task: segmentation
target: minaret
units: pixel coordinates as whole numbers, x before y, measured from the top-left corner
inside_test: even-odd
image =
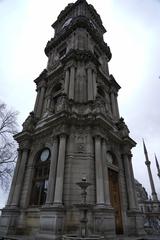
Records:
[[[147,167],[149,176],[150,183],[151,187],[152,195],[154,201],[158,201],[157,194],[155,190],[154,182],[153,179],[151,170],[150,166],[151,162],[149,160],[147,151],[144,140],[143,139],[143,144],[145,157],[146,159],[145,163]]]
[[[155,153],[155,157],[156,165],[158,173],[157,174],[160,179],[160,167]]]

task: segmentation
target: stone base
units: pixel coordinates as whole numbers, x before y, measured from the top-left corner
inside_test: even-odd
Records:
[[[40,211],[40,228],[37,234],[35,239],[40,240],[49,240],[60,239],[63,233],[64,223],[64,209],[62,205],[55,205],[57,206],[53,206],[47,207],[49,206],[44,206]]]
[[[141,212],[134,210],[136,211],[128,211],[127,214],[128,218],[127,227],[127,231],[129,236],[145,236],[146,234],[144,230],[144,221],[143,214]]]
[[[111,206],[101,205],[96,205],[93,211],[94,211],[94,234],[98,235],[103,236],[108,240],[115,239],[115,221],[114,210]]]
[[[7,207],[2,210],[2,214],[0,218],[0,235],[2,236],[6,236],[10,234],[10,235],[12,234],[16,234],[16,228],[18,224],[18,219],[20,212],[18,208],[11,208]]]

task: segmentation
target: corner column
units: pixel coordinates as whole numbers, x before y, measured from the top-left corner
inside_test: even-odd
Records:
[[[88,83],[88,100],[93,100],[93,80],[92,69],[90,68],[87,69]]]
[[[13,196],[11,205],[14,206],[18,206],[20,200],[20,196],[23,182],[25,171],[27,161],[29,153],[29,149],[28,148],[24,148],[22,151],[22,157],[21,157],[19,169],[16,183]]]
[[[103,205],[105,204],[104,193],[104,184],[103,177],[102,162],[101,145],[101,138],[98,134],[96,137],[95,135],[95,160],[96,176],[96,197],[97,205]]]
[[[65,78],[65,82],[64,91],[66,95],[68,95],[69,89],[69,69],[66,69]]]
[[[36,100],[34,108],[34,113],[36,114],[39,103],[40,93],[40,88],[38,86],[36,90],[37,92]]]
[[[94,70],[93,73],[93,99],[95,100],[96,99],[97,91],[97,87],[96,78],[97,74]]]
[[[51,159],[50,168],[48,184],[48,188],[46,200],[46,205],[49,205],[53,203],[54,197],[55,180],[56,170],[57,161],[58,149],[58,139],[59,138],[55,137],[54,136],[53,143],[51,154]]]
[[[116,119],[117,115],[117,109],[115,99],[115,95],[113,90],[112,90],[110,95],[111,97],[111,104],[113,117],[115,117]]]
[[[74,95],[75,81],[75,68],[73,65],[70,70],[70,76],[69,91],[69,99],[74,99]]]
[[[54,200],[54,204],[60,204],[61,206],[62,202],[63,189],[64,175],[64,169],[65,159],[66,143],[66,136],[65,134],[61,134],[60,136],[59,151],[58,155],[57,172],[56,176],[55,191]]]
[[[111,205],[110,200],[109,185],[108,169],[106,158],[106,154],[107,150],[106,141],[104,138],[102,141],[102,151],[103,167],[104,183],[104,191],[105,201],[106,205]]]
[[[18,158],[16,164],[15,170],[14,171],[14,175],[13,177],[11,186],[8,198],[7,205],[7,206],[11,205],[13,196],[16,183],[19,171],[20,164],[21,162],[22,155],[22,151],[19,147],[19,149],[17,149],[18,153]]]
[[[132,178],[132,182],[134,193],[135,205],[138,210],[138,202],[136,193],[135,182],[134,178],[135,180],[134,176],[132,162],[132,155],[130,152],[129,159],[129,165],[131,173]]]
[[[37,107],[36,112],[36,116],[38,117],[42,116],[41,115],[43,104],[45,94],[46,86],[45,82],[43,81],[41,84],[40,88],[39,92],[40,91],[38,99]]]
[[[135,200],[134,191],[132,183],[132,175],[129,162],[130,161],[129,156],[129,154],[128,153],[124,153],[123,155],[124,165],[125,170],[125,174],[127,189],[128,196],[129,206],[129,210],[135,210],[136,208]]]

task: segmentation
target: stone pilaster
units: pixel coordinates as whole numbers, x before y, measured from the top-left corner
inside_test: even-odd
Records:
[[[112,113],[114,118],[118,117],[117,116],[117,108],[115,98],[115,94],[113,90],[112,90],[110,94],[111,100]]]
[[[97,74],[94,70],[93,73],[93,99],[95,100],[96,99],[97,91],[97,84],[96,80]]]
[[[109,185],[108,170],[108,168],[106,158],[106,154],[107,150],[106,141],[104,138],[102,141],[102,155],[103,167],[104,183],[104,191],[105,201],[106,205],[110,205],[110,200]]]
[[[22,155],[21,159],[18,173],[17,177],[16,186],[15,184],[14,194],[13,196],[11,205],[14,206],[18,206],[19,204],[21,191],[23,183],[23,182],[25,171],[27,161],[29,152],[29,149],[28,148],[24,148],[22,151]]]
[[[39,103],[40,93],[40,88],[38,86],[36,90],[37,92],[36,101],[34,107],[34,113],[36,114]]]
[[[116,92],[115,96],[115,100],[116,110],[116,116],[118,119],[120,115],[119,112],[118,101],[117,100],[118,94]]]
[[[97,135],[96,137],[95,135],[95,160],[96,176],[96,204],[99,205],[103,205],[105,204],[104,191],[104,184],[103,175],[102,164],[102,160],[101,143],[101,137]]]
[[[87,70],[88,84],[88,100],[93,100],[93,79],[92,68],[89,67]]]
[[[51,152],[51,159],[50,168],[48,184],[48,188],[46,200],[46,204],[49,205],[53,203],[54,197],[55,180],[56,170],[57,161],[58,149],[58,138],[56,137],[54,137],[53,142],[53,144]]]
[[[39,94],[38,101],[36,111],[36,117],[40,117],[42,112],[43,105],[44,99],[45,94],[46,86],[45,82],[43,81],[39,87],[40,87],[40,91],[39,89],[40,93]]]
[[[125,171],[125,175],[127,190],[128,196],[129,210],[135,210],[136,208],[135,198],[133,186],[132,179],[132,175],[129,160],[130,162],[129,155],[128,153],[124,153],[123,155],[124,167]]]
[[[65,78],[65,82],[64,91],[67,96],[69,92],[69,76],[70,78],[69,73],[69,69],[66,69]]]
[[[132,178],[132,184],[134,192],[135,205],[138,210],[138,202],[136,192],[135,184],[135,180],[133,171],[132,160],[132,154],[130,153],[128,157],[129,157],[129,165]]]
[[[59,149],[58,158],[57,169],[56,176],[55,191],[54,200],[54,204],[62,204],[63,187],[64,175],[64,170],[65,158],[66,142],[66,136],[65,134],[61,134],[60,136]]]
[[[75,81],[75,66],[71,66],[70,71],[70,75],[69,90],[69,99],[74,99],[74,95]]]
[[[8,206],[11,205],[14,192],[15,186],[16,184],[19,171],[20,164],[21,162],[22,154],[22,150],[20,149],[18,149],[18,158],[16,164],[15,170],[14,171],[14,175],[13,177],[11,186],[8,198],[7,204]]]

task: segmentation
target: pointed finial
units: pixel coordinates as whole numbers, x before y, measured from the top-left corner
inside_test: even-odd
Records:
[[[156,165],[158,173],[157,175],[160,177],[160,168],[157,158],[156,153],[155,156]]]
[[[149,161],[147,149],[143,138],[143,144],[144,152],[146,160],[145,163],[146,165],[150,165],[150,161]]]
[[[143,140],[143,143],[144,153],[147,154],[147,151],[146,146],[144,140],[145,139],[141,139]]]

